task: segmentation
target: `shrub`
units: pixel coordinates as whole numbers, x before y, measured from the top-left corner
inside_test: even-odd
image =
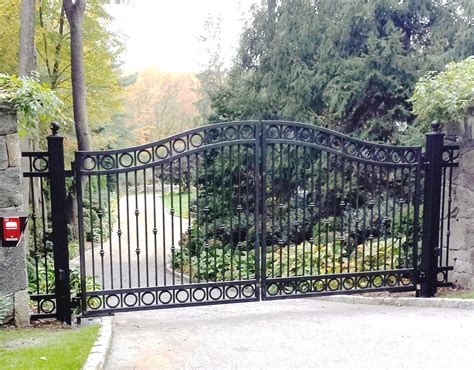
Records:
[[[431,72],[419,79],[415,87],[414,94],[409,100],[413,105],[413,111],[419,118],[422,122],[426,123],[436,120],[446,123],[458,120],[463,116],[469,107],[474,101],[474,56],[471,56],[460,62],[452,62],[446,65],[445,70],[439,73]]]

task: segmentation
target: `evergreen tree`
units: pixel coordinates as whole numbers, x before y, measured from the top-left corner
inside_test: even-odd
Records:
[[[272,1],[264,3],[255,9],[251,22],[242,34],[238,56],[223,86],[211,95],[213,114],[209,121],[240,119],[286,119],[310,122],[377,141],[390,141],[397,131],[412,123],[414,118],[407,100],[412,94],[416,79],[430,70],[440,70],[448,61],[462,59],[474,53],[474,31],[472,25],[472,3],[464,0],[446,2],[438,0],[375,0],[371,1],[319,0],[293,0],[275,5]]]

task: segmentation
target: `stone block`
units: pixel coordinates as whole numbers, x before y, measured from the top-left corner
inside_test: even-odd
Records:
[[[17,133],[18,127],[16,116],[14,110],[4,103],[0,103],[0,135],[10,134]]]
[[[474,264],[474,247],[471,247],[469,250],[468,260],[467,261]]]
[[[456,186],[453,198],[453,207],[458,208],[456,216],[458,218],[463,218],[470,219],[474,218],[474,190],[468,189],[467,185],[461,184]],[[474,185],[474,176],[472,182]]]
[[[25,244],[22,240],[16,247],[6,247],[0,246],[0,294],[7,295],[23,290],[27,289],[26,253]]]
[[[472,288],[472,277],[470,274],[454,272],[453,275],[453,282],[454,284],[457,288],[470,289]]]
[[[30,322],[29,305],[29,295],[26,289],[25,290],[17,291],[14,296],[14,315],[15,325],[18,327],[24,327],[29,326]]]
[[[0,135],[0,170],[4,170],[4,169],[8,168],[9,164],[8,163],[8,155],[6,141],[6,136],[4,135]]]
[[[465,247],[464,249],[469,249],[474,247],[474,226],[472,220],[469,221],[471,222],[466,222],[465,227],[465,237],[464,241]]]
[[[9,323],[13,320],[14,312],[14,305],[13,296],[12,294],[8,295],[2,294],[0,291],[0,297],[5,307],[5,310],[2,314],[3,318],[0,322],[0,326],[4,324],[8,324]]]
[[[460,159],[460,167],[462,172],[464,172],[468,174],[474,174],[474,150],[470,150],[463,153],[463,154]]]
[[[465,260],[456,260],[454,266],[454,268],[457,272],[471,274],[472,272],[472,265]]]
[[[22,178],[20,168],[16,167],[11,167],[0,171],[0,213],[3,208],[17,207],[22,205],[22,190],[21,192]]]
[[[464,250],[453,250],[451,254],[451,257],[456,261],[467,261],[467,250],[463,249]]]
[[[18,135],[16,134],[8,134],[10,135],[6,135],[6,145],[8,154],[8,158],[9,166],[12,167],[20,167],[21,165],[21,154]]]
[[[450,250],[456,250],[465,249],[465,242],[464,244],[465,235],[464,237],[465,231],[465,226],[466,220],[462,219],[452,219],[451,222]]]

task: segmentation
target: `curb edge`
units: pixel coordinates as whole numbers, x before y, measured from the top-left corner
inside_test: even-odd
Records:
[[[105,364],[106,357],[108,353],[111,344],[112,334],[112,325],[113,317],[104,317],[100,319],[100,323],[101,327],[99,331],[98,337],[94,343],[89,354],[85,364],[82,368],[82,370],[96,370],[103,369]]]
[[[347,295],[318,297],[319,300],[330,301],[335,302],[357,304],[380,305],[399,306],[423,307],[446,308],[471,309],[474,310],[474,300],[454,298],[427,298],[393,297],[371,297]]]

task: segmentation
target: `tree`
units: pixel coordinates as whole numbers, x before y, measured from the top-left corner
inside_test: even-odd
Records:
[[[223,85],[224,73],[222,55],[221,37],[222,31],[222,25],[220,17],[215,18],[209,15],[204,22],[203,27],[203,34],[198,37],[202,47],[202,53],[207,57],[207,61],[202,70],[197,76],[200,82],[199,89],[201,93],[196,105],[200,113],[203,118],[211,118],[216,114],[212,108],[212,98]]]
[[[113,32],[110,26],[112,19],[107,10],[108,0],[92,0],[87,3],[84,18],[84,60],[86,91],[87,115],[89,128],[92,134],[99,132],[103,126],[110,123],[113,116],[122,110],[123,88],[119,83],[120,75],[120,58],[123,48],[120,34]],[[40,81],[45,83],[55,91],[57,96],[65,103],[63,107],[64,116],[71,122],[73,116],[70,53],[70,34],[69,25],[62,4],[63,0],[38,0],[36,4],[36,16],[35,39],[37,58],[37,70],[40,76]],[[0,0],[0,70],[11,75],[18,73],[19,57],[20,0]],[[62,133],[66,135],[66,154],[70,155],[77,147],[74,126],[70,124],[65,124],[62,129]],[[91,139],[94,147],[101,148],[110,147],[110,143],[104,138],[99,135],[92,135]]]
[[[34,39],[35,33],[35,0],[21,0],[20,29],[19,61],[19,75],[22,76],[28,75],[31,71],[36,70],[37,65],[35,45]]]
[[[3,30],[0,33],[0,71],[10,74],[14,74],[18,73],[19,40],[20,16],[20,2],[16,0],[0,0],[0,30]]]
[[[71,74],[73,102],[74,120],[78,145],[78,149],[85,151],[91,149],[91,144],[87,120],[86,92],[84,71],[83,48],[84,15],[86,6],[85,0],[64,0],[63,7],[69,23],[71,35],[70,39],[71,55]]]
[[[126,88],[126,96],[124,104],[125,111],[128,116],[127,122],[129,129],[132,129],[139,144],[153,141],[196,126],[199,122],[199,114],[195,104],[198,99],[197,91],[199,84],[194,74],[186,73],[168,73],[162,72],[155,68],[149,68],[139,73],[135,82]]]
[[[430,70],[440,70],[448,60],[465,58],[472,53],[474,46],[474,31],[472,25],[472,4],[463,0],[448,2],[437,0],[390,0],[362,1],[297,0],[278,3],[275,11],[271,2],[265,2],[254,10],[252,20],[242,33],[239,51],[234,65],[227,77],[225,85],[211,98],[216,120],[249,119],[286,119],[307,121],[377,141],[391,141],[396,132],[411,124],[414,119],[408,99],[411,95],[417,78]]]
[[[94,0],[87,3],[84,18],[84,60],[86,91],[87,115],[88,126],[92,133],[96,133],[106,123],[110,122],[113,115],[121,110],[123,88],[119,85],[120,71],[120,55],[123,48],[119,36],[111,31],[111,18],[106,9],[107,0]],[[64,109],[64,115],[72,120],[73,115],[70,46],[70,31],[62,0],[43,0],[38,3],[35,41],[38,55],[38,70],[41,80],[56,91],[57,95],[65,102]],[[66,136],[66,153],[70,153],[77,148],[75,136],[74,126],[68,125],[61,130]],[[105,147],[110,145],[97,135],[92,135],[91,140],[94,147]],[[2,40],[0,36],[0,49]]]

